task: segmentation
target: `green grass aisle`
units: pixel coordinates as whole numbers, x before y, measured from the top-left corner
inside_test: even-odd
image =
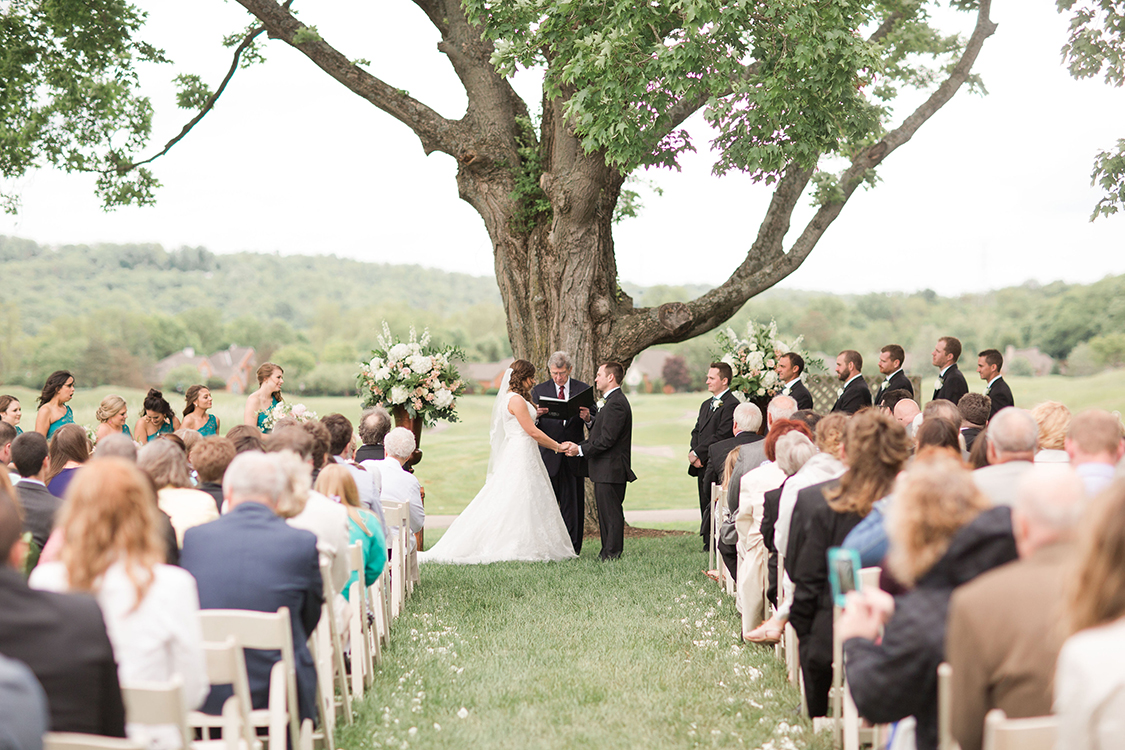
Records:
[[[696,535],[627,539],[625,556],[618,562],[599,563],[594,540],[579,560],[553,564],[504,563],[485,566],[422,566],[422,583],[396,623],[372,692],[359,705],[357,725],[339,728],[339,746],[347,748],[649,748],[738,747],[786,750],[797,747],[827,748],[828,737],[812,737],[808,722],[799,715],[799,698],[770,649],[738,642],[739,618],[732,601],[702,576]]]

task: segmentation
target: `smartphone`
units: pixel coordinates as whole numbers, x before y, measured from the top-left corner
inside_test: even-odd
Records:
[[[861,564],[857,550],[838,547],[828,549],[828,570],[830,584],[835,605],[842,608],[846,606],[846,594],[852,591],[859,591],[861,586],[860,577]]]

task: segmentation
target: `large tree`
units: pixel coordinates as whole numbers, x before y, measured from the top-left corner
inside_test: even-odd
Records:
[[[875,185],[875,167],[902,145],[965,84],[975,85],[971,69],[985,39],[994,31],[987,0],[951,0],[948,5],[977,16],[970,37],[940,35],[930,24],[927,0],[519,0],[413,0],[442,35],[439,45],[463,86],[469,106],[460,120],[443,116],[321,37],[310,14],[295,15],[291,0],[237,0],[252,16],[250,28],[226,39],[235,54],[227,77],[213,90],[196,76],[182,75],[180,103],[197,114],[157,155],[141,159],[151,126],[151,106],[137,91],[136,60],[163,60],[163,53],[141,40],[144,14],[125,0],[11,0],[0,13],[0,173],[10,178],[42,164],[99,174],[98,190],[108,205],[151,202],[157,181],[147,164],[179,142],[211,109],[240,65],[258,59],[265,39],[293,46],[334,80],[412,129],[427,153],[442,152],[456,158],[459,195],[479,212],[491,239],[514,354],[541,363],[553,349],[570,350],[587,379],[595,362],[611,358],[627,362],[648,346],[696,337],[724,322],[749,299],[799,268],[860,184]],[[771,203],[743,260],[723,284],[696,299],[639,309],[618,284],[612,232],[615,217],[631,204],[626,179],[641,167],[677,167],[680,154],[694,148],[683,122],[701,110],[715,131],[716,174],[738,169],[773,187]],[[532,108],[517,95],[508,78],[518,66],[539,67],[543,80],[541,102]],[[902,90],[924,90],[924,102],[892,128],[891,103]],[[795,206],[810,193],[818,209],[794,240],[785,244]]]

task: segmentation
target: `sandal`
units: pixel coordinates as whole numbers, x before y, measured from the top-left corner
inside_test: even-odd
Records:
[[[744,640],[754,643],[765,644],[776,644],[781,640],[782,634],[782,630],[775,626],[772,621],[767,621],[752,631],[743,635]]]
[[[717,582],[720,581],[720,572],[717,570],[705,570],[701,572],[703,572],[705,576]]]

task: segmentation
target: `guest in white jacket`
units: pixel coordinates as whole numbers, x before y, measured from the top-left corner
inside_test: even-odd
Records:
[[[164,564],[165,548],[156,522],[157,502],[148,479],[131,463],[121,458],[103,458],[82,467],[69,487],[58,525],[65,539],[60,561],[41,564],[33,571],[29,583],[34,588],[59,592],[89,592],[95,595],[101,608],[118,667],[121,685],[142,682],[167,682],[177,675],[182,679],[185,711],[195,709],[204,701],[209,689],[198,617],[198,594],[195,579],[181,568]],[[180,747],[177,728],[127,724],[127,736],[148,748],[159,749]]]

